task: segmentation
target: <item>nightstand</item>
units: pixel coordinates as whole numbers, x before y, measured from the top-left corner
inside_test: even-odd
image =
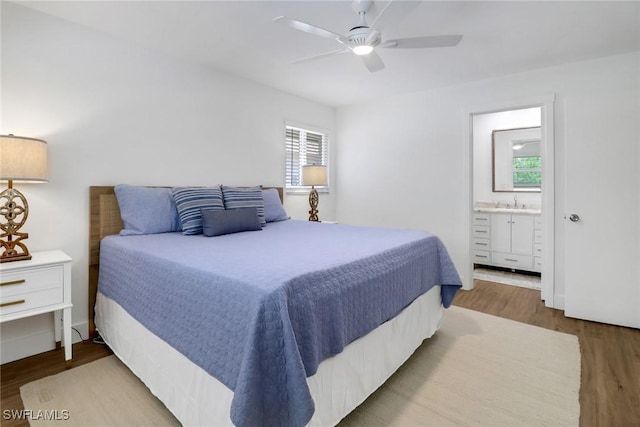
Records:
[[[71,314],[71,258],[62,251],[33,252],[31,260],[6,262],[0,264],[0,323],[24,318],[50,312],[54,312],[55,323],[54,327],[56,343],[61,341],[60,322],[62,318],[66,364],[70,365],[72,357]]]

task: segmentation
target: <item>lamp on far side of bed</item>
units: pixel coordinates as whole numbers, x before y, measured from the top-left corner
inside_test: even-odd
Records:
[[[0,195],[0,242],[2,249],[0,256],[0,262],[5,262],[31,259],[31,255],[23,241],[28,238],[28,233],[19,231],[26,221],[29,211],[27,200],[25,196],[13,187],[13,182],[47,182],[47,142],[37,139],[11,135],[0,135],[0,180],[7,181],[8,186]]]
[[[326,166],[320,165],[306,165],[302,167],[302,185],[312,187],[309,197],[310,210],[309,211],[309,221],[319,221],[317,208],[319,199],[317,189],[316,191],[315,186],[327,186],[327,170]]]

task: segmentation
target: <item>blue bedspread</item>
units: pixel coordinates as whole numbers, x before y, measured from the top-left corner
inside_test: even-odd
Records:
[[[262,230],[215,237],[187,236],[177,233],[136,236],[109,236],[101,242],[99,292],[117,302],[144,326],[235,392],[230,417],[236,426],[303,426],[310,420],[315,408],[305,378],[314,374],[322,360],[341,351],[348,344],[396,315],[416,298],[435,285],[440,285],[443,305],[448,307],[462,283],[444,246],[437,237],[423,232],[362,227],[289,220],[269,224]]]

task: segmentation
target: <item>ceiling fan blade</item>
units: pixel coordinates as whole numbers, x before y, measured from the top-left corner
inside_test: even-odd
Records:
[[[441,35],[439,36],[428,36],[388,40],[378,46],[378,47],[393,48],[427,48],[448,47],[457,46],[463,37],[462,35]]]
[[[373,51],[367,55],[362,55],[361,57],[365,65],[370,72],[376,72],[385,68],[385,66],[382,60],[378,54],[374,51]]]
[[[347,48],[343,48],[345,49],[340,49],[320,54],[307,57],[291,62],[291,64],[296,64],[314,60],[322,58],[336,54],[347,53],[345,52],[350,52],[351,50]]]
[[[280,16],[273,19],[273,22],[281,23],[299,31],[300,31],[326,38],[333,39],[343,44],[347,45],[348,41],[345,37],[322,28],[297,20],[284,16]]]
[[[369,33],[366,38],[365,43],[367,45],[371,46],[378,43],[380,39],[380,32],[374,29],[369,32]]]

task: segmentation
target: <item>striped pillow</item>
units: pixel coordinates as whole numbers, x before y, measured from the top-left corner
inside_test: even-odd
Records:
[[[255,207],[260,221],[261,226],[265,226],[266,224],[263,198],[261,186],[251,187],[236,187],[222,186],[222,189],[225,209],[230,210],[251,207]]]
[[[203,233],[202,217],[201,212],[202,209],[218,210],[224,210],[224,205],[222,193],[220,186],[215,187],[178,187],[171,190],[174,198],[182,227],[182,231],[184,235],[194,235]]]

